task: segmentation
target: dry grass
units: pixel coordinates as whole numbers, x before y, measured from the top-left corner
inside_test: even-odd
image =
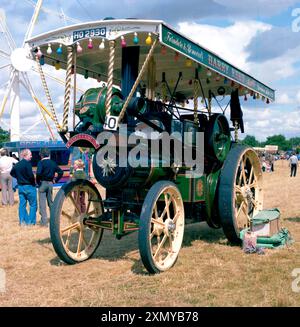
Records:
[[[276,162],[275,173],[264,173],[265,208],[277,207],[282,211],[281,224],[290,230],[295,242],[291,247],[278,250],[268,250],[266,255],[260,256],[256,254],[245,255],[239,247],[229,246],[221,230],[211,230],[204,223],[186,226],[184,242],[179,258],[175,266],[165,273],[152,276],[147,274],[140,260],[137,242],[137,232],[118,241],[107,231],[94,257],[84,263],[72,266],[65,265],[59,261],[52,247],[48,230],[37,226],[29,228],[20,228],[18,224],[17,205],[11,208],[0,208],[0,268],[5,269],[7,280],[5,293],[0,293],[0,306],[183,306],[300,306],[300,293],[294,293],[291,289],[292,278],[291,273],[294,268],[300,267],[300,194],[298,190],[300,174],[295,178],[290,178],[287,162]]]

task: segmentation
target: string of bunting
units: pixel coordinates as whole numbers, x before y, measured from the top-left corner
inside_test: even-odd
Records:
[[[270,103],[269,97],[262,96],[258,93],[248,89],[238,84],[234,81],[229,79],[225,76],[223,80],[223,84],[231,87],[232,88],[239,88],[240,92],[244,95],[244,101],[248,100],[247,94],[251,96],[253,100],[260,99],[268,104]],[[91,76],[91,77],[96,78],[99,83],[101,81],[100,74],[86,69],[82,69],[84,72],[84,78],[86,79]],[[45,57],[40,48],[41,47],[36,47],[36,55],[39,60],[41,65],[45,65]],[[206,70],[206,84],[210,84],[212,80],[213,76],[213,72],[208,68]],[[133,32],[132,43],[136,45],[140,43],[140,40],[138,36],[137,32]],[[84,52],[84,50],[80,43],[81,42],[76,42],[76,51],[78,55]],[[57,48],[56,47],[55,53],[59,56],[63,54],[63,46],[60,42]],[[152,43],[152,34],[148,33],[146,38],[144,41],[146,45],[150,46]],[[61,68],[61,62],[58,58],[57,60],[53,61],[53,65],[57,71]],[[122,48],[126,47],[127,43],[126,39],[123,34],[120,38],[120,44]],[[91,50],[94,49],[93,39],[89,38],[87,45],[87,50]],[[100,41],[98,48],[100,50],[104,50],[106,47],[104,37]],[[189,58],[185,58],[185,66],[188,68],[193,66],[193,61]],[[46,51],[47,55],[52,55],[53,51],[51,43],[48,43]],[[216,72],[214,79],[215,82],[220,83],[222,77]],[[174,61],[176,62],[180,59],[180,54],[176,51],[174,53]],[[166,55],[167,49],[165,45],[162,45],[161,50],[161,55]],[[198,71],[199,73],[202,69],[201,65],[198,65]],[[191,85],[192,80],[189,80],[189,85]],[[163,90],[163,98],[165,98],[164,94],[165,92]],[[162,90],[164,87],[162,84]]]

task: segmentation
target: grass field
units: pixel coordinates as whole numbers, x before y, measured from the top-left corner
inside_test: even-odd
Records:
[[[281,211],[281,225],[288,228],[295,242],[288,248],[273,250],[267,250],[265,255],[251,254],[244,254],[241,248],[229,245],[222,231],[209,229],[205,223],[186,225],[184,243],[177,262],[173,268],[166,272],[158,275],[148,275],[140,260],[136,233],[119,240],[115,239],[108,231],[104,232],[103,240],[93,258],[83,263],[71,266],[63,264],[56,256],[49,237],[49,230],[37,226],[20,228],[18,224],[18,204],[8,208],[0,208],[0,268],[5,271],[6,279],[5,291],[0,293],[0,306],[155,306],[288,306],[300,306],[300,294],[292,291],[291,285],[294,278],[291,274],[294,268],[300,268],[300,171],[297,177],[290,178],[287,162],[276,162],[274,173],[264,173],[264,208],[278,207]]]

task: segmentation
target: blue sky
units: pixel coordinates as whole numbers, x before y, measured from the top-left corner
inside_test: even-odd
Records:
[[[189,0],[182,1],[172,0],[153,0],[148,2],[139,0],[90,1],[76,0],[45,0],[37,23],[34,30],[33,35],[66,25],[64,21],[57,13],[62,13],[77,20],[83,21],[97,20],[106,17],[125,18],[129,17],[155,19],[161,19],[196,41],[276,90],[276,101],[268,105],[260,101],[241,101],[244,110],[245,134],[255,135],[257,139],[264,140],[268,135],[283,134],[288,138],[300,135],[300,8],[298,14],[296,9],[300,7],[300,1],[288,0]],[[17,45],[21,46],[25,33],[33,12],[33,0],[0,0],[0,8],[4,9],[9,29]],[[22,130],[30,127],[39,117],[32,104],[25,94],[22,100]],[[8,78],[8,73],[4,68],[0,75],[0,101],[2,101],[4,90],[2,86]],[[37,93],[42,89],[37,75],[32,74],[30,78]],[[46,133],[44,128],[41,124],[33,131],[40,137],[45,137]],[[0,29],[0,49],[7,49],[6,42]],[[59,106],[63,96],[57,96],[55,101]],[[8,123],[9,113],[5,112],[4,118]],[[0,67],[5,63],[5,59],[0,59]],[[291,29],[298,26],[299,31]],[[293,10],[298,16],[292,16]]]

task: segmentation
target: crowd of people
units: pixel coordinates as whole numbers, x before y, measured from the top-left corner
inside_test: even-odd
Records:
[[[265,154],[259,155],[262,169],[263,172],[274,172],[274,165],[275,161],[280,159],[283,160],[289,160],[290,173],[290,177],[296,177],[299,160],[297,155],[294,151],[293,153],[285,155],[280,155],[282,156],[271,154]]]
[[[275,156],[271,154],[266,154],[268,155],[263,155],[260,157],[261,165],[263,172],[274,172],[274,163],[276,159],[276,157]]]
[[[49,219],[47,216],[47,204],[50,209],[53,202],[53,184],[58,182],[63,175],[63,170],[58,166],[56,162],[50,159],[50,152],[48,148],[44,148],[40,150],[40,155],[41,159],[38,163],[37,167],[36,176],[33,172],[31,162],[32,154],[29,149],[22,150],[20,156],[21,157],[19,161],[15,158],[8,156],[8,152],[6,149],[2,149],[0,155],[1,190],[2,196],[2,206],[14,205],[13,177],[15,178],[18,186],[19,204],[19,223],[21,226],[26,225],[36,225],[36,219],[37,209],[39,206],[39,212],[41,217],[39,225],[47,227]],[[29,207],[29,213],[27,209],[27,203]]]

